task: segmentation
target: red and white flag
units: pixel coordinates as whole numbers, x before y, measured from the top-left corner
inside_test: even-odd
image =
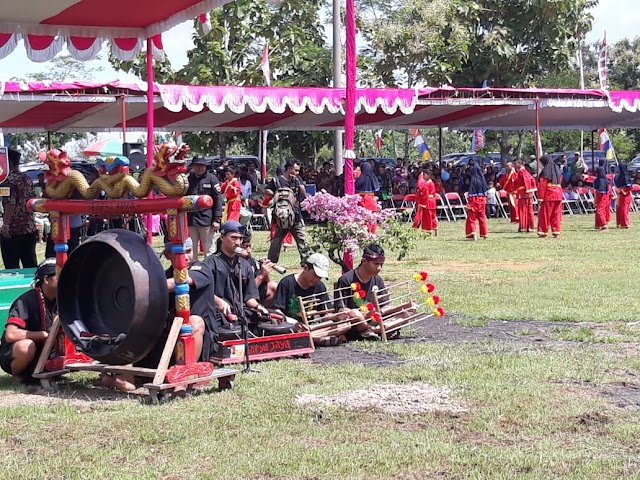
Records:
[[[607,54],[606,31],[601,45],[598,61],[598,67],[599,81],[601,90],[607,90],[607,78],[608,74],[607,63]]]
[[[210,33],[212,29],[211,21],[210,16],[210,12],[200,14],[198,18],[202,28],[204,36]]]
[[[269,50],[268,43],[266,43],[264,49],[260,65],[264,75],[267,86],[270,86],[271,82],[271,74],[269,60]]]
[[[382,134],[383,130],[378,130],[374,133],[376,149],[378,150],[378,152],[381,150],[382,146]]]

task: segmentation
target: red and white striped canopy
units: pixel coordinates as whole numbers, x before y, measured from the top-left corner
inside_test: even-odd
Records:
[[[433,88],[419,90],[397,89],[358,89],[356,103],[356,127],[364,129],[395,129],[441,127],[464,129],[486,128],[493,129],[533,129],[535,124],[535,103],[539,105],[541,129],[592,129],[617,127],[640,128],[640,92],[613,92],[571,90],[529,89],[516,90]],[[282,130],[332,130],[344,128],[344,89],[295,87],[242,87],[220,86],[159,85],[154,88],[155,129],[161,131],[215,131]],[[107,84],[82,82],[70,83],[34,83],[0,82],[0,129],[5,132],[84,131],[120,131],[122,127],[122,102],[124,98],[127,130],[146,130],[146,84],[124,84],[116,81]]]
[[[162,58],[162,46],[161,33],[185,21],[196,18],[203,13],[223,5],[231,0],[45,0],[0,0],[0,60],[8,55],[23,41],[29,58],[33,61],[42,62],[52,59],[66,45],[68,51],[74,58],[85,61],[97,57],[106,39],[110,41],[112,54],[123,60],[131,60],[141,51],[145,39],[153,38],[155,57]]]

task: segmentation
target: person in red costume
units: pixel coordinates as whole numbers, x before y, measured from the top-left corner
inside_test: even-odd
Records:
[[[559,237],[561,231],[562,217],[562,209],[563,191],[561,185],[561,180],[562,176],[559,168],[552,160],[549,155],[544,155],[540,158],[540,162],[543,167],[539,177],[538,186],[538,198],[540,205],[540,209],[538,213],[538,235],[541,237],[546,237],[550,226],[554,238]]]
[[[378,179],[374,173],[370,163],[368,161],[364,161],[359,165],[360,173],[355,179],[355,191],[361,197],[359,205],[368,210],[374,212],[378,212],[378,206],[376,194],[380,191],[380,185]],[[367,223],[369,233],[376,234],[377,224],[374,223]]]
[[[617,192],[616,205],[616,223],[618,228],[628,229],[630,225],[629,215],[631,203],[633,200],[631,190],[633,184],[627,168],[627,164],[619,163],[618,166],[618,172],[614,179],[614,184]]]
[[[516,198],[517,182],[518,174],[512,162],[506,162],[506,173],[500,179],[501,186],[507,193],[509,204],[510,223],[519,223],[518,210]]]
[[[608,230],[608,225],[611,215],[611,211],[610,207],[611,203],[611,186],[606,174],[604,166],[601,166],[596,169],[596,177],[593,182],[593,186],[595,194],[595,202],[596,206],[595,217],[595,230]]]
[[[226,200],[226,204],[223,213],[222,221],[223,223],[229,220],[240,221],[241,197],[241,186],[239,181],[235,177],[232,169],[226,168],[224,172],[225,180],[221,186],[221,190]]]
[[[474,162],[468,195],[468,201],[467,206],[468,214],[466,222],[465,230],[467,238],[475,241],[478,237],[476,230],[476,219],[479,227],[479,233],[481,238],[486,239],[488,234],[486,214],[486,194],[489,189],[480,164]]]
[[[436,216],[436,202],[435,197],[436,193],[435,184],[431,179],[432,171],[428,169],[420,173],[417,180],[416,191],[416,201],[417,209],[413,226],[415,228],[421,228],[426,231],[429,235],[434,234],[437,236],[438,224]]]
[[[515,167],[517,172],[516,183],[516,195],[518,214],[519,232],[532,232],[535,227],[535,221],[533,207],[533,195],[536,190],[535,180],[524,166],[521,160],[516,160]]]

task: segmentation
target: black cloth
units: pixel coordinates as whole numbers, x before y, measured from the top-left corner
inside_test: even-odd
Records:
[[[256,284],[258,288],[260,302],[263,303],[267,296],[268,292],[268,282],[264,282],[259,285]],[[252,256],[246,259],[250,266],[254,274],[254,276],[256,279],[260,271],[260,266],[256,260]]]
[[[300,204],[306,197],[306,195],[302,194],[299,187],[303,185],[303,183],[298,177],[294,177],[290,180],[288,180],[282,175],[272,178],[265,188],[272,191],[275,194],[279,188],[290,188],[295,194],[297,201],[296,205],[294,205],[295,222],[299,222],[301,219],[301,209]]]
[[[339,278],[336,284],[336,291],[334,295],[335,300],[334,305],[337,310],[343,308],[354,309],[359,308],[353,297],[354,292],[350,286],[354,283],[360,283],[360,289],[366,292],[365,302],[373,302],[373,296],[372,287],[377,286],[379,291],[384,291],[379,296],[380,304],[385,305],[388,301],[388,293],[384,290],[385,286],[383,279],[377,275],[373,276],[367,283],[363,282],[357,275],[355,270],[350,270]]]
[[[562,175],[559,168],[554,161],[550,161],[546,156],[542,156],[540,161],[543,166],[542,170],[540,174],[540,178],[546,178],[549,183],[556,184],[561,184]]]
[[[249,299],[254,299],[259,301],[259,293],[256,284],[253,270],[248,261],[240,257],[236,257],[239,267],[236,266],[236,259],[228,257],[223,252],[218,252],[205,259],[204,263],[209,266],[213,274],[214,282],[214,291],[216,296],[225,300],[230,304],[234,314],[239,315],[240,310],[244,311],[244,306]],[[242,276],[242,288],[243,298],[241,302],[239,294],[240,283],[237,268],[239,268]]]
[[[213,204],[212,208],[193,212],[188,212],[188,226],[203,227],[207,227],[211,226],[213,222],[220,222],[222,216],[223,196],[221,192],[220,184],[217,177],[208,171],[201,177],[197,177],[193,171],[188,175],[189,187],[186,195],[207,195],[211,196],[213,200]]]
[[[301,319],[301,313],[298,298],[313,295],[318,295],[313,297],[312,301],[306,303],[310,309],[317,310],[325,310],[331,308],[331,303],[325,285],[321,282],[307,289],[303,289],[296,280],[295,274],[290,274],[281,279],[276,290],[274,301],[272,307],[282,311],[289,317],[296,319]]]
[[[481,196],[485,195],[489,189],[488,185],[482,171],[481,165],[478,163],[474,163],[468,193],[469,197],[476,196]]]
[[[49,331],[51,327],[54,317],[57,311],[57,305],[55,301],[50,301],[46,299],[39,288],[28,291],[19,296],[13,303],[10,308],[6,325],[14,325],[19,328],[29,331]],[[12,357],[11,353],[12,349],[12,344],[6,341],[6,326],[0,341],[0,365],[4,371],[10,374],[12,373],[10,367]],[[39,349],[31,365],[26,370],[27,375],[32,371],[39,358]]]
[[[6,269],[29,268],[33,268],[37,266],[36,248],[37,232],[32,232],[21,235],[12,234],[10,238],[0,237],[0,249],[4,265]]]
[[[597,192],[602,193],[609,193],[609,182],[606,176],[606,173],[604,167],[598,167],[596,170],[596,177],[593,182],[593,187]]]
[[[628,171],[627,165],[623,163],[618,163],[618,172],[614,178],[614,183],[616,187],[621,189],[629,187],[632,185],[632,181]]]
[[[380,191],[380,184],[376,176],[373,171],[373,169],[368,161],[361,162],[360,168],[361,172],[359,177],[355,181],[355,191],[358,193],[374,193]]]

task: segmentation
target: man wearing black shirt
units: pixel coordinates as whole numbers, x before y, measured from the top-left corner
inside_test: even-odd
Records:
[[[47,337],[57,311],[57,278],[55,274],[55,258],[49,258],[42,262],[37,268],[34,280],[34,288],[20,295],[13,303],[9,311],[5,329],[0,342],[0,365],[3,370],[14,377],[28,381],[32,380],[31,375],[36,364],[41,350]]]
[[[259,292],[259,300],[261,304],[268,308],[272,305],[278,283],[271,280],[270,275],[276,265],[266,258],[261,259],[258,262],[252,255],[252,236],[251,231],[245,229],[242,246],[243,252],[240,256],[246,260],[250,265],[253,271],[257,288]]]
[[[384,250],[376,244],[371,244],[364,249],[360,265],[353,270],[349,271],[340,277],[336,285],[335,299],[335,309],[341,311],[349,311],[352,316],[363,323],[356,324],[351,332],[351,338],[359,337],[369,339],[377,339],[378,335],[373,332],[369,323],[370,313],[362,311],[361,307],[373,301],[373,287],[377,288],[378,292],[384,292],[379,294],[380,306],[386,305],[389,301],[384,282],[379,274],[385,261]],[[354,295],[359,291],[365,291],[365,299],[356,299]],[[355,291],[352,287],[355,283],[359,288]]]
[[[207,171],[207,167],[206,160],[201,157],[197,157],[192,160],[191,167],[191,171],[188,177],[189,185],[187,195],[207,195],[211,196],[213,200],[213,208],[187,213],[188,221],[189,235],[193,243],[195,250],[195,254],[194,259],[198,259],[199,242],[202,242],[205,257],[213,253],[214,245],[213,241],[215,233],[219,228],[222,215],[222,206],[223,200],[218,179],[215,175]]]
[[[228,318],[232,315],[239,316],[244,315],[247,320],[253,323],[257,322],[256,312],[268,317],[269,313],[264,306],[259,303],[259,294],[253,271],[249,263],[235,252],[236,248],[241,249],[245,230],[243,226],[237,221],[227,221],[220,227],[220,247],[219,251],[205,259],[205,264],[211,268],[214,278],[215,303],[219,311]],[[242,298],[240,298],[240,285],[242,290]]]
[[[288,232],[290,231],[296,242],[302,263],[308,255],[308,247],[306,241],[307,235],[304,229],[304,224],[301,211],[300,204],[306,197],[306,191],[304,186],[298,177],[300,170],[300,165],[297,160],[291,159],[285,165],[285,171],[283,175],[278,176],[270,181],[263,192],[267,196],[273,197],[279,188],[290,188],[296,196],[297,200],[294,210],[295,216],[294,225],[289,229],[282,229],[276,224],[274,237],[271,242],[267,257],[274,263],[278,263],[283,240]],[[271,221],[275,222],[275,218]]]

